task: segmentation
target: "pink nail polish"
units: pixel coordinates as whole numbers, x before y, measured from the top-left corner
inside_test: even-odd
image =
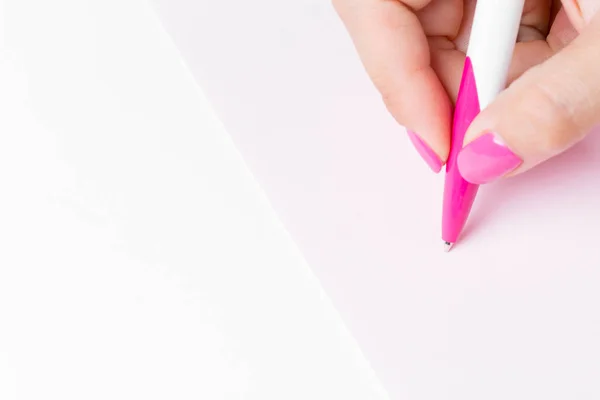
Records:
[[[495,180],[514,170],[521,165],[522,160],[507,147],[498,135],[491,133],[487,133],[472,142],[461,150],[457,160],[457,164],[460,172],[464,179],[474,184],[484,184]]]
[[[439,173],[441,171],[443,164],[439,157],[437,155],[421,138],[411,131],[407,131],[409,137],[414,146],[420,155],[427,164],[435,173]]]

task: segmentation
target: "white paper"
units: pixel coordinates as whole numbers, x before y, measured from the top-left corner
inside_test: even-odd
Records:
[[[5,400],[176,400],[387,399],[386,395],[356,345],[277,217],[189,73],[147,2],[140,0],[21,0],[0,2],[0,163],[0,399]]]
[[[433,177],[411,147],[402,129],[391,120],[361,67],[348,36],[327,0],[277,1],[152,0],[198,83],[205,89],[232,137],[297,243],[326,288],[385,385],[395,399],[533,399],[596,398],[600,396],[600,340],[600,317],[596,309],[600,299],[600,257],[598,250],[600,211],[600,138],[594,137],[562,156],[521,177],[482,188],[464,237],[451,254],[443,254],[440,236],[442,176]]]

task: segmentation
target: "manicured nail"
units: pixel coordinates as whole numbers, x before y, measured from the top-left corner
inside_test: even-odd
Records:
[[[412,131],[407,131],[409,137],[411,141],[420,155],[427,164],[435,173],[439,173],[441,171],[443,164],[442,162],[435,152],[418,136]]]
[[[522,160],[508,148],[499,136],[493,133],[487,133],[470,143],[461,150],[457,159],[457,164],[460,172],[464,179],[474,184],[484,184],[495,180],[513,171],[522,164]]]

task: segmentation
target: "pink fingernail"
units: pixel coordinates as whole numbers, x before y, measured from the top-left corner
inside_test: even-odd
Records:
[[[457,164],[460,172],[464,179],[474,184],[484,184],[495,180],[514,170],[521,165],[522,160],[507,147],[498,135],[491,133],[487,133],[472,142],[460,151],[457,161]]]
[[[441,171],[443,164],[439,157],[437,155],[421,138],[411,131],[407,131],[409,137],[414,146],[420,155],[427,164],[435,173],[439,173]]]

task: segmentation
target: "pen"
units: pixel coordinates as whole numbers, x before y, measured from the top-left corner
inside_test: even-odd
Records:
[[[449,251],[457,241],[468,218],[478,190],[478,185],[472,184],[463,179],[457,167],[457,157],[462,148],[466,131],[479,112],[490,104],[505,87],[518,33],[525,0],[477,0],[476,6],[461,83],[454,113],[450,154],[447,162],[444,191],[442,225],[442,236],[445,251]]]

